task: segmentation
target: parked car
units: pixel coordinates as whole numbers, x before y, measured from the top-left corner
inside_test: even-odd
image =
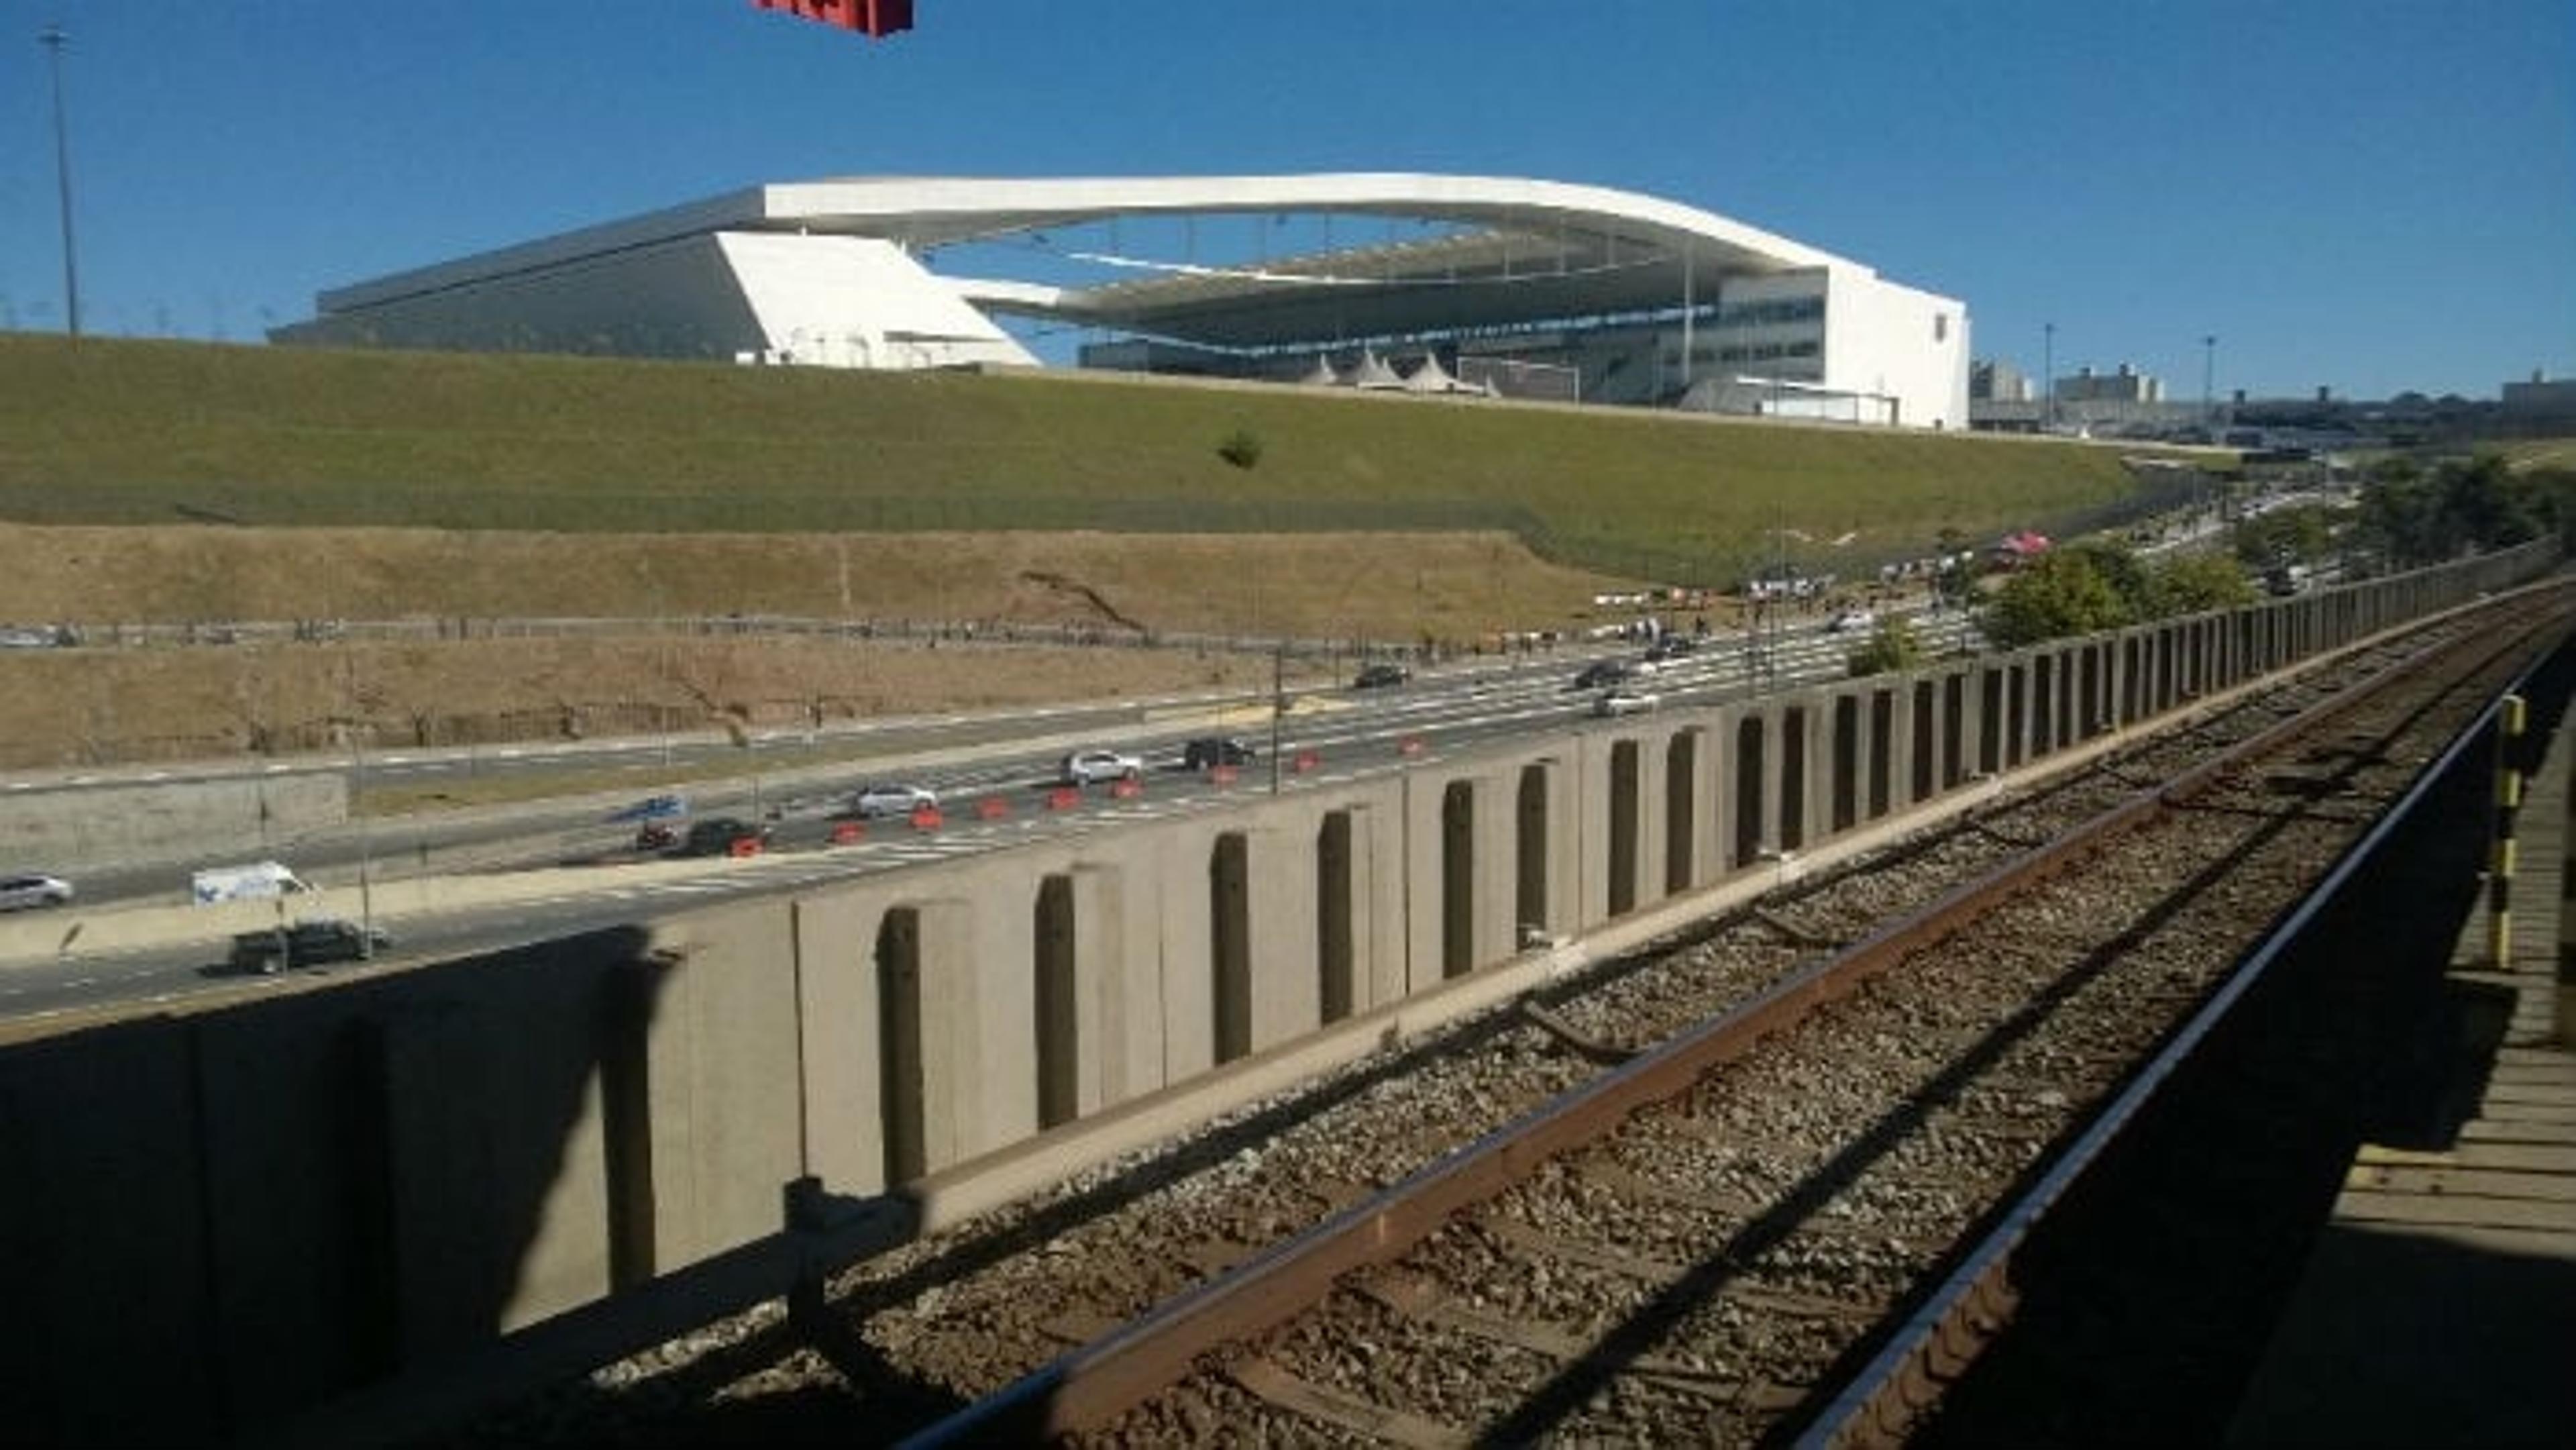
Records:
[[[12,911],[59,906],[71,900],[74,894],[72,886],[62,878],[42,873],[17,873],[0,878],[0,911]]]
[[[1877,616],[1870,610],[1855,607],[1841,610],[1831,617],[1827,625],[1828,632],[1839,633],[1864,632],[1874,629],[1877,623]]]
[[[391,937],[381,930],[368,930],[344,919],[324,918],[304,921],[290,926],[238,933],[232,939],[229,963],[233,970],[271,975],[298,967],[366,959],[390,947]]]
[[[680,853],[685,856],[729,855],[741,841],[765,843],[769,834],[766,828],[736,818],[716,817],[698,821],[691,825],[680,844]]]
[[[910,784],[881,783],[865,786],[854,794],[851,804],[853,812],[863,819],[909,815],[920,809],[938,810],[939,800],[936,792],[928,788]]]
[[[1660,702],[1658,695],[1640,690],[1625,688],[1614,688],[1605,691],[1596,698],[1593,708],[1594,715],[1606,718],[1647,712],[1656,708]]]
[[[1093,749],[1066,754],[1060,765],[1059,778],[1066,784],[1081,786],[1097,782],[1142,778],[1143,762],[1136,756],[1106,749]]]
[[[1188,741],[1183,752],[1184,769],[1203,770],[1216,766],[1239,766],[1253,764],[1258,756],[1255,749],[1238,738],[1210,737]]]
[[[1595,689],[1619,684],[1632,676],[1634,669],[1628,662],[1620,660],[1599,660],[1584,668],[1573,680],[1573,689]]]
[[[634,840],[634,848],[638,851],[651,851],[668,849],[678,843],[678,834],[671,825],[658,821],[650,821],[639,827]]]
[[[1411,671],[1404,666],[1392,663],[1373,663],[1362,668],[1354,679],[1353,687],[1360,689],[1386,688],[1403,685],[1411,679]]]

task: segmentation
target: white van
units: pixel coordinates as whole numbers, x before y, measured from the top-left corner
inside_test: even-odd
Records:
[[[196,904],[273,899],[286,895],[310,892],[313,888],[281,862],[263,861],[249,864],[205,869],[192,874],[191,900]]]

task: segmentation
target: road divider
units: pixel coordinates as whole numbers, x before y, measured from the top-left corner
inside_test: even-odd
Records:
[[[73,906],[36,913],[17,913],[0,922],[0,965],[62,959],[74,956],[205,943],[208,963],[222,960],[230,935],[311,920],[371,918],[377,926],[395,922],[394,954],[404,947],[399,923],[406,918],[470,909],[576,897],[659,882],[729,872],[753,873],[798,862],[794,853],[757,856],[676,858],[465,875],[414,877],[378,882],[364,893],[354,884],[329,885],[287,898],[211,904]]]

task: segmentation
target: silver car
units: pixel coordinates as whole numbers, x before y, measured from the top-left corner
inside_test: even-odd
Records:
[[[1096,782],[1141,778],[1144,765],[1139,757],[1107,749],[1093,749],[1068,754],[1060,764],[1060,779],[1066,784],[1080,786]]]
[[[21,873],[0,877],[0,912],[57,906],[70,902],[74,895],[73,887],[62,878],[40,873]]]
[[[853,796],[852,805],[853,812],[863,819],[909,815],[918,809],[936,810],[939,804],[937,794],[928,788],[906,784],[877,784],[864,787]]]

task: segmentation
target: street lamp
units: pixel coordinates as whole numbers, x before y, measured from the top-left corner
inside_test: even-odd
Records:
[[[2202,340],[2204,350],[2203,429],[2209,433],[2208,441],[2213,443],[2217,441],[2214,419],[2214,350],[2217,339],[2214,335],[2205,335]]]
[[[2053,342],[2055,326],[2052,321],[2043,323],[2044,343],[2044,361],[2043,365],[2045,405],[2043,419],[2043,432],[2053,431],[2055,423],[2055,381],[2053,363]]]
[[[76,339],[80,336],[80,310],[77,286],[72,207],[72,193],[62,83],[62,53],[69,40],[60,24],[50,24],[37,36],[50,53],[64,273],[68,335]]]

